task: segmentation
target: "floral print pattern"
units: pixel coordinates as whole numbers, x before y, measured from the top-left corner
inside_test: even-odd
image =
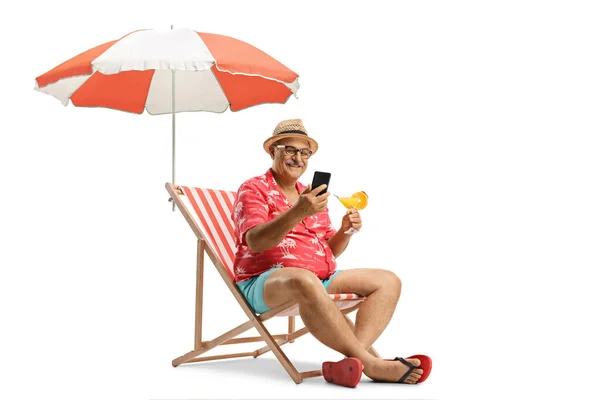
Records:
[[[326,279],[335,272],[336,264],[334,257],[327,241],[336,231],[331,223],[327,209],[302,221],[294,227],[278,245],[271,249],[258,253],[251,251],[245,241],[245,234],[249,229],[266,222],[289,210],[293,206],[277,185],[270,168],[265,174],[249,179],[241,185],[238,191],[233,208],[232,217],[235,229],[236,247],[236,255],[234,263],[235,281],[239,282],[260,274],[272,268],[291,267],[303,268],[312,272],[321,279]],[[305,190],[306,186],[297,181],[296,186],[299,193]]]

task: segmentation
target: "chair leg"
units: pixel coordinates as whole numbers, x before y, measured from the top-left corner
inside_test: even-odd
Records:
[[[295,331],[295,316],[289,316],[288,325],[288,333],[291,334]],[[295,340],[290,340],[289,343],[293,343],[294,341]]]
[[[204,261],[205,242],[203,239],[199,239],[197,243],[197,262],[196,297],[195,321],[194,350],[199,350],[202,345],[202,317],[203,295],[203,283]]]
[[[281,346],[287,343],[291,343],[297,338],[302,336],[307,333],[308,333],[308,328],[305,327],[291,334],[286,338],[280,339],[276,341],[279,346]],[[261,355],[266,353],[272,349],[268,346],[265,346],[253,352],[255,353],[254,358],[258,357]]]
[[[303,378],[291,362],[287,357],[273,337],[269,333],[260,319],[255,319],[251,322],[253,322],[255,327],[259,333],[264,338],[267,345],[288,373],[292,379],[296,384],[300,384],[302,382]]]
[[[186,364],[207,361],[216,360],[227,359],[243,357],[249,357],[254,355],[254,352],[246,352],[242,353],[237,353],[221,355],[198,358],[195,358],[191,360],[186,362]]]
[[[203,344],[200,349],[189,352],[177,358],[172,361],[172,365],[176,367],[181,364],[186,363],[194,359],[199,355],[208,351],[216,347],[222,343],[230,339],[235,337],[248,330],[253,326],[253,321],[248,321],[218,337],[209,342]]]

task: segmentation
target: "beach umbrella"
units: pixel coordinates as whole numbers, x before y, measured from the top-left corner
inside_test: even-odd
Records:
[[[59,99],[66,107],[70,103],[79,107],[102,107],[140,114],[146,110],[150,115],[172,114],[172,183],[175,184],[175,114],[181,112],[205,111],[221,113],[227,110],[236,111],[264,103],[284,103],[299,89],[298,74],[258,48],[232,37],[211,33],[204,33],[189,29],[174,29],[169,30],[144,29],[132,32],[122,37],[91,48],[61,64],[36,78],[35,89]]]

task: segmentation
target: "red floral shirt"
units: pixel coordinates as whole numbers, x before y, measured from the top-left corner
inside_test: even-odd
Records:
[[[327,241],[336,231],[333,227],[326,209],[310,217],[306,218],[295,226],[276,247],[262,252],[254,252],[246,245],[245,234],[250,228],[269,221],[291,208],[292,205],[277,185],[271,168],[263,175],[252,178],[243,183],[239,189],[233,206],[232,219],[235,229],[235,237],[237,249],[234,264],[235,281],[239,282],[260,274],[272,268],[285,267],[295,267],[307,269],[315,274],[320,279],[326,279],[332,275],[336,268],[335,259]],[[296,186],[299,193],[305,190],[306,186],[297,181]]]

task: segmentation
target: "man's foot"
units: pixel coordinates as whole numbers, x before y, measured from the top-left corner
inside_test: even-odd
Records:
[[[402,378],[409,370],[408,366],[396,360],[381,360],[379,359],[370,365],[364,364],[364,374],[375,381],[386,382],[399,382]],[[421,377],[423,373],[423,370],[419,368],[415,368],[404,380],[402,383],[415,384]],[[405,360],[415,367],[419,367],[421,365],[421,361],[416,358],[410,358]]]

